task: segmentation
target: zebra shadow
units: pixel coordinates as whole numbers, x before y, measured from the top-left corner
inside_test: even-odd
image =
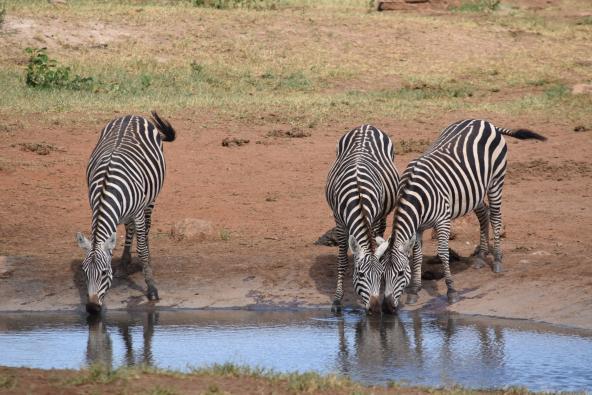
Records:
[[[309,270],[309,277],[314,281],[317,291],[321,294],[327,296],[327,304],[332,303],[336,289],[337,275],[337,253],[333,254],[321,254],[316,257],[313,264]],[[343,279],[343,288],[344,292],[343,301],[343,305],[356,305],[357,298],[353,289],[352,278],[353,275],[352,268],[353,263],[351,257],[348,257],[349,264]]]
[[[328,253],[318,255],[309,270],[309,277],[314,281],[317,291],[322,294],[327,296],[327,302],[332,303],[336,287],[337,273],[337,248],[334,254]],[[438,256],[424,255],[422,263],[422,289],[432,297],[441,297],[437,282],[444,278],[444,268]],[[349,264],[343,280],[344,295],[343,302],[344,305],[356,305],[357,299],[353,289],[352,280],[352,259],[349,255],[348,260]],[[453,250],[449,249],[450,263],[450,267],[452,274],[461,272],[471,267],[472,262],[470,257],[463,257]]]

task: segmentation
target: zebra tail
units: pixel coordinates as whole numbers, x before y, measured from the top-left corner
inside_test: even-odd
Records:
[[[176,136],[176,131],[168,121],[160,118],[156,111],[151,112],[153,118],[152,120],[155,125],[160,132],[164,135],[163,141],[167,142],[171,142],[175,140]]]
[[[531,131],[527,129],[520,129],[514,130],[496,127],[496,131],[504,135],[510,136],[522,140],[531,139],[535,139],[541,141],[546,141],[547,138],[535,132]]]

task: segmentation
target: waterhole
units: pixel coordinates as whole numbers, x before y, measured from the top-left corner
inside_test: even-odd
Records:
[[[474,388],[521,386],[533,390],[592,391],[592,332],[529,322],[457,315],[432,315],[404,312],[398,316],[371,317],[352,311],[336,316],[326,311],[264,312],[227,310],[223,311],[163,311],[147,313],[108,312],[101,320],[73,314],[0,314],[0,365],[40,368],[79,368],[95,363],[102,363],[114,368],[127,365],[145,364],[185,371],[214,364],[228,362],[282,372],[311,371],[340,374],[366,384],[386,384],[391,381],[412,385],[444,386],[459,385]]]

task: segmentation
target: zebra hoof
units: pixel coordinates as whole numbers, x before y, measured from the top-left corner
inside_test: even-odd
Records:
[[[132,258],[131,257],[131,253],[124,253],[121,258],[120,263],[120,265],[125,266],[126,266],[131,263]]]
[[[473,263],[473,268],[478,269],[480,269],[486,266],[486,262],[482,257],[478,256],[474,256],[472,259]]]
[[[453,290],[449,290],[447,294],[448,302],[449,304],[453,304],[459,301],[459,295],[457,291]]]
[[[114,271],[113,276],[116,278],[123,278],[128,276],[127,267],[128,266],[120,266]]]
[[[495,273],[500,273],[502,270],[502,263],[499,261],[494,261],[494,262],[492,266],[492,271]]]
[[[331,310],[334,313],[341,313],[342,309],[341,302],[336,300],[336,301],[333,302]]]
[[[155,301],[159,300],[159,297],[157,288],[153,286],[149,286],[148,289],[147,296],[150,301]]]
[[[406,303],[408,305],[413,305],[417,304],[418,300],[418,296],[417,293],[409,293],[407,294]]]

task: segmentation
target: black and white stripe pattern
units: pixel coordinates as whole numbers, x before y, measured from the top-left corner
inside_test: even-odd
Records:
[[[122,270],[124,274],[131,257],[131,241],[135,233],[137,241],[137,249],[148,288],[148,299],[158,299],[158,292],[154,283],[149,255],[148,238],[154,201],[162,187],[166,169],[162,146],[162,141],[174,141],[175,132],[171,125],[153,112],[152,121],[140,116],[131,115],[113,120],[102,131],[98,143],[90,157],[87,169],[87,179],[89,190],[89,199],[92,212],[91,240],[86,239],[81,233],[77,234],[78,244],[87,251],[82,267],[86,275],[89,301],[87,305],[88,312],[98,312],[101,308],[104,296],[111,285],[113,277],[111,263],[112,251],[116,244],[116,226],[124,222],[126,229],[126,240],[122,260]]]
[[[489,252],[489,239],[488,228],[491,221],[494,233],[494,256],[493,271],[501,271],[502,255],[500,244],[500,235],[502,230],[501,211],[501,202],[506,166],[507,147],[503,135],[524,139],[546,140],[543,136],[527,130],[511,130],[496,127],[488,121],[469,119],[449,125],[425,154],[410,163],[402,177],[400,194],[398,198],[389,250],[382,258],[386,261],[385,278],[385,308],[393,312],[398,305],[400,297],[405,287],[411,282],[407,303],[415,303],[421,285],[422,233],[425,229],[435,227],[438,240],[438,254],[444,265],[449,302],[454,303],[459,297],[454,289],[449,267],[448,244],[451,220],[475,210],[480,223],[480,243],[478,258],[482,261]],[[412,271],[409,264],[409,257],[413,257]],[[487,196],[488,205],[484,202]]]
[[[390,138],[380,130],[370,125],[363,125],[345,134],[337,144],[337,157],[329,173],[326,185],[326,198],[333,212],[337,227],[337,235],[339,246],[337,286],[333,305],[335,310],[340,309],[343,292],[343,278],[348,262],[347,258],[348,242],[354,256],[354,271],[353,282],[356,293],[360,296],[365,307],[372,310],[379,309],[378,297],[384,269],[379,258],[388,246],[382,239],[386,226],[386,217],[394,207],[399,180],[399,176],[394,165],[394,149]]]

